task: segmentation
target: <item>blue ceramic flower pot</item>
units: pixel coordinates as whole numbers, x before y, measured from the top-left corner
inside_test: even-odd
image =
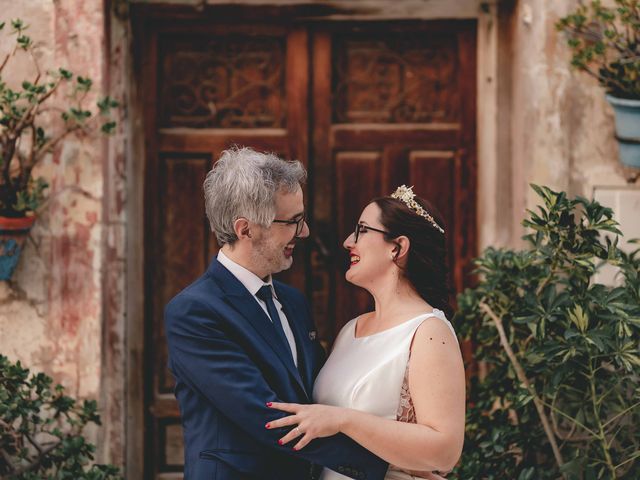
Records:
[[[15,218],[0,217],[0,281],[9,281],[17,265],[25,242],[28,236],[30,230],[36,218],[32,216],[31,217]]]
[[[616,137],[619,144],[619,152],[620,160],[623,164],[633,167],[640,168],[640,100],[623,99],[607,95],[605,96],[614,109],[615,119]]]

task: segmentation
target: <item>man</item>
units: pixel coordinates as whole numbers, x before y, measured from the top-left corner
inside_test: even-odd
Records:
[[[300,162],[286,162],[273,155],[259,153],[247,148],[224,151],[204,182],[207,216],[221,248],[205,274],[170,301],[165,310],[166,331],[169,350],[169,367],[176,379],[175,393],[180,406],[185,439],[185,480],[303,480],[309,477],[311,463],[323,465],[353,478],[380,480],[388,468],[384,462],[343,435],[315,440],[302,451],[293,451],[293,443],[279,446],[278,441],[288,430],[265,428],[266,424],[284,415],[266,406],[271,401],[310,403],[314,378],[320,369],[323,356],[305,299],[297,290],[271,279],[271,275],[291,267],[297,241],[308,236],[301,185],[307,175]]]

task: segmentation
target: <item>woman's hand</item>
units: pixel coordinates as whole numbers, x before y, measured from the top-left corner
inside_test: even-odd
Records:
[[[291,426],[296,426],[290,432],[279,440],[280,445],[286,444],[301,436],[303,437],[293,446],[293,450],[300,450],[315,438],[332,436],[340,432],[341,426],[344,421],[348,411],[347,409],[336,407],[317,404],[310,405],[287,403],[269,402],[267,406],[279,410],[293,414],[268,423],[265,427],[270,429]]]

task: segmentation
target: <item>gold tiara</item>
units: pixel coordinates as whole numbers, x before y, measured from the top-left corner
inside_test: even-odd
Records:
[[[440,226],[428,212],[418,203],[414,200],[415,196],[414,192],[412,190],[413,187],[408,187],[405,185],[400,185],[390,196],[401,201],[409,208],[415,212],[415,213],[424,218],[435,228],[443,234],[445,233],[444,229]]]

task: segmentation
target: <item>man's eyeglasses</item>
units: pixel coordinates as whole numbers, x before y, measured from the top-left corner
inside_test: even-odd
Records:
[[[305,219],[305,215],[303,214],[300,218],[296,219],[288,220],[279,220],[275,219],[274,218],[273,223],[279,223],[289,225],[296,225],[295,236],[299,236],[302,231],[304,227]]]
[[[359,237],[361,233],[364,233],[370,230],[388,235],[390,235],[390,232],[375,228],[359,223],[357,223],[354,232],[354,243],[357,243]]]

